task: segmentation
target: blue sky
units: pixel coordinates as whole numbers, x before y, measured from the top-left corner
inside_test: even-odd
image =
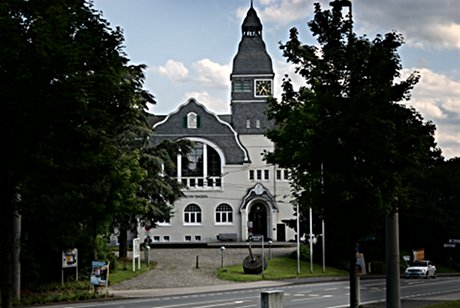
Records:
[[[125,39],[125,52],[133,64],[147,64],[145,87],[156,97],[157,103],[150,111],[157,114],[166,114],[175,110],[190,97],[194,97],[212,111],[219,114],[229,113],[231,64],[241,38],[241,24],[250,5],[250,0],[93,0],[95,9],[102,11],[103,17],[110,22],[111,27],[123,28]],[[436,139],[446,158],[460,157],[460,0],[353,0],[354,31],[359,35],[367,35],[371,40],[377,33],[384,34],[393,30],[403,34],[406,44],[398,50],[402,60],[404,76],[415,70],[420,71],[422,76],[412,93],[412,99],[408,104],[416,108],[427,121],[433,121],[437,126]],[[254,6],[263,24],[263,37],[273,61],[275,74],[275,96],[279,98],[281,79],[287,72],[298,86],[303,81],[296,77],[291,66],[287,64],[279,49],[279,42],[287,42],[290,28],[295,27],[299,30],[301,40],[306,44],[316,44],[305,24],[312,19],[314,2],[319,2],[323,8],[329,8],[329,0],[253,0]]]

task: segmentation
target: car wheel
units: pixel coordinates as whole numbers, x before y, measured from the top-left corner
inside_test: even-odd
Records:
[[[434,271],[432,277],[434,279],[438,278],[437,277],[437,275],[436,271]]]

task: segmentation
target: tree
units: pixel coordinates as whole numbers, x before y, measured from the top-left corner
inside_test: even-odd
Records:
[[[460,158],[456,157],[446,161],[438,161],[433,167],[426,170],[425,174],[416,184],[417,189],[413,195],[413,205],[408,209],[401,210],[401,235],[401,247],[409,252],[413,249],[420,248],[424,248],[426,257],[438,263],[443,263],[451,266],[455,265],[460,269],[460,260],[459,256],[455,256],[454,252],[458,249],[444,248],[443,244],[448,242],[449,239],[458,239],[460,234],[460,227],[458,223],[460,216],[460,209],[457,204],[460,204]]]
[[[129,60],[123,52],[123,35],[120,28],[112,29],[87,0],[42,1],[7,0],[0,3],[0,93],[3,110],[0,121],[1,138],[4,143],[4,160],[0,172],[1,189],[0,226],[2,232],[0,258],[2,307],[11,307],[13,272],[13,252],[21,244],[23,259],[28,264],[25,281],[32,283],[47,282],[60,272],[59,256],[62,250],[69,247],[79,247],[80,261],[85,263],[97,256],[97,238],[109,232],[115,218],[134,210],[135,213],[153,218],[169,214],[164,211],[164,203],[178,197],[178,184],[171,183],[170,178],[161,178],[151,162],[161,158],[164,163],[170,163],[162,149],[154,149],[134,145],[147,132],[146,104],[153,101],[152,95],[142,89],[145,65],[128,65]],[[23,229],[22,243],[15,241],[14,222],[17,215],[22,215]],[[165,189],[155,193],[154,184]],[[152,174],[155,182],[148,186]],[[174,147],[169,146],[171,158]],[[131,148],[125,145],[131,141]]]
[[[275,151],[266,154],[267,161],[291,170],[294,185],[302,188],[299,199],[305,213],[310,206],[328,222],[328,255],[343,260],[349,259],[351,288],[355,280],[356,245],[360,240],[381,230],[385,215],[397,212],[399,208],[410,204],[408,197],[413,179],[440,154],[434,141],[435,125],[425,121],[417,111],[404,105],[401,101],[410,99],[410,91],[418,81],[419,75],[416,71],[403,80],[400,75],[401,65],[397,50],[403,42],[402,36],[395,32],[379,35],[373,41],[353,34],[351,16],[343,18],[340,8],[323,11],[319,4],[315,4],[315,15],[308,25],[319,46],[304,45],[299,41],[297,28],[290,29],[290,41],[280,46],[287,61],[296,65],[296,72],[305,78],[306,84],[296,91],[287,75],[284,80],[281,101],[271,99],[269,115],[275,122],[275,128],[267,132],[267,137],[276,144]],[[351,306],[357,304],[351,291]]]

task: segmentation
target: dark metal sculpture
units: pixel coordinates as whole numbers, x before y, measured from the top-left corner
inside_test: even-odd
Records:
[[[267,268],[267,264],[266,257],[262,258],[261,255],[255,254],[253,254],[250,243],[249,243],[248,247],[249,251],[249,256],[246,257],[243,261],[243,265],[244,273],[247,274],[259,274],[264,270]]]

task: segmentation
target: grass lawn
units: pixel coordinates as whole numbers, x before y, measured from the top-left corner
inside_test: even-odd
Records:
[[[138,264],[136,259],[135,266],[135,271],[131,270],[133,269],[132,264],[132,260],[119,260],[115,269],[110,272],[109,279],[109,285],[113,285],[118,283],[122,281],[131,279],[152,269],[156,267],[156,262],[151,262],[148,268],[145,262],[141,262],[141,267],[139,271]]]
[[[314,264],[313,269],[313,273],[310,273],[310,265],[305,261],[301,260],[300,265],[300,274],[297,274],[297,260],[289,257],[278,257],[271,260],[267,259],[268,264],[267,268],[263,273],[256,275],[245,274],[243,268],[242,264],[230,266],[218,269],[218,277],[221,279],[242,282],[249,281],[272,280],[312,277],[325,276],[345,276],[349,274],[346,271],[340,270],[334,268],[326,267],[326,271],[322,273],[322,266]]]

